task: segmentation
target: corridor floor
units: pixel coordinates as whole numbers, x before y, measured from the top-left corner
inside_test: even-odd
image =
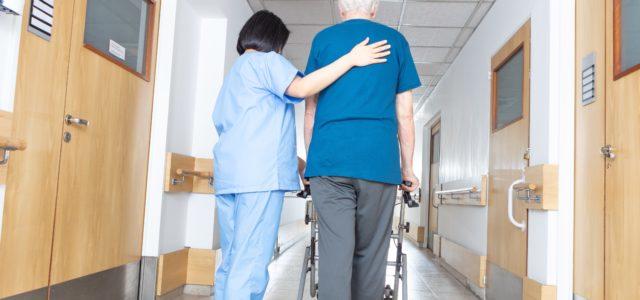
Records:
[[[456,300],[473,300],[478,299],[436,262],[432,254],[428,250],[418,248],[408,241],[403,244],[408,257],[409,267],[409,300],[429,300],[433,299]],[[269,267],[271,278],[266,295],[265,300],[296,300],[299,278],[305,247],[305,241],[300,241],[274,261]],[[183,295],[172,299],[189,300],[214,300],[214,298]],[[393,243],[388,257],[395,257],[395,250]],[[393,277],[387,275],[387,283],[392,284]],[[304,299],[312,299],[306,290]],[[389,267],[388,274],[392,274],[393,270]]]

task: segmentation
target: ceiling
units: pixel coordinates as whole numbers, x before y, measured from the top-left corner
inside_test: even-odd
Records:
[[[474,31],[491,7],[495,0],[381,0],[376,21],[397,29],[405,36],[411,45],[411,49],[423,86],[415,91],[415,102],[425,101]],[[283,54],[299,68],[304,70],[313,37],[323,28],[340,22],[338,7],[338,0],[247,0],[253,10],[268,9],[282,18],[292,32],[289,41]]]

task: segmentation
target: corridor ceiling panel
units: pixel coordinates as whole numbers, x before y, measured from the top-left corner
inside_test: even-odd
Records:
[[[423,86],[415,91],[415,103],[425,100],[433,90],[481,21],[493,5],[494,0],[381,0],[376,21],[396,29],[403,33],[409,42]],[[292,32],[289,41],[283,54],[299,68],[304,70],[313,36],[326,27],[340,22],[338,0],[247,0],[254,11],[265,9],[272,11],[282,18]]]

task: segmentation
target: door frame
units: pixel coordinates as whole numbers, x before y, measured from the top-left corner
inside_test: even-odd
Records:
[[[439,123],[442,130],[441,113],[439,110],[432,118],[423,125],[423,132],[422,136],[423,138],[422,161],[422,185],[423,189],[421,202],[422,202],[421,214],[423,222],[422,223],[425,228],[425,239],[426,243],[425,246],[428,246],[429,238],[429,215],[431,208],[431,200],[430,190],[431,184],[430,180],[431,174],[431,144],[432,128]],[[424,190],[426,186],[427,191]],[[424,137],[428,136],[428,138]]]

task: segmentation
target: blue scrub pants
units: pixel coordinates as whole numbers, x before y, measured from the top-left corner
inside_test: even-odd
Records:
[[[221,229],[220,236],[222,255],[222,262],[216,273],[215,300],[259,300],[263,299],[269,279],[268,266],[272,257],[277,236],[284,196],[284,191],[270,191],[264,192],[217,195],[216,200],[218,221]]]

